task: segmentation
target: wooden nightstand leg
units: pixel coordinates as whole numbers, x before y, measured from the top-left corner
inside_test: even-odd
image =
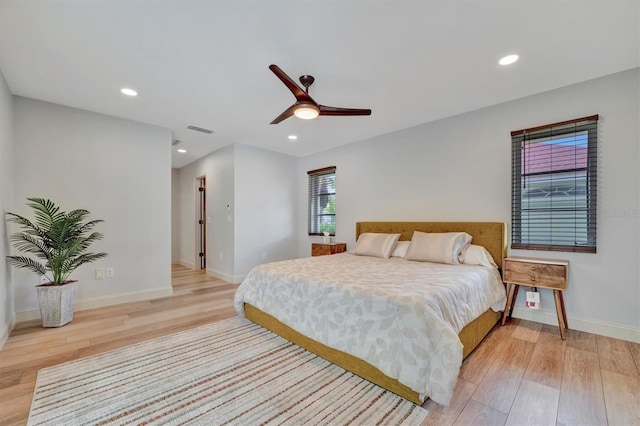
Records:
[[[511,303],[509,313],[509,317],[512,317],[513,310],[515,306],[517,299],[518,294],[520,287],[520,285],[518,284],[514,284],[515,288],[515,289],[512,302]]]
[[[556,308],[561,339],[565,341],[565,315],[563,312],[563,298],[561,290],[553,290]]]
[[[561,308],[563,316],[564,321],[565,329],[569,329],[567,318],[564,301],[563,295],[563,291],[559,291],[559,299],[561,303]]]
[[[511,317],[516,298],[519,285],[515,284],[510,284],[508,295],[503,314],[501,325],[505,325],[506,320],[507,316]]]

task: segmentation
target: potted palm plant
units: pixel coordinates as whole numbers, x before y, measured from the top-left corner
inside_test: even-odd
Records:
[[[74,210],[67,213],[63,211],[51,201],[40,198],[28,198],[27,205],[34,210],[35,218],[34,222],[20,215],[13,213],[6,213],[8,221],[18,224],[22,230],[11,235],[10,239],[16,249],[25,255],[7,256],[8,263],[14,267],[28,269],[42,277],[46,277],[50,282],[37,286],[38,297],[43,327],[59,327],[71,322],[73,315],[73,308],[75,300],[75,282],[69,279],[70,273],[83,264],[92,262],[106,256],[105,252],[93,253],[87,251],[92,243],[102,238],[102,234],[92,229],[103,220],[87,220],[89,212],[83,209]]]

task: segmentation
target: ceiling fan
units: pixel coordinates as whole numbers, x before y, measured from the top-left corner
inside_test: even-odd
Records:
[[[288,108],[269,124],[277,124],[293,115],[302,119],[311,119],[315,118],[319,115],[326,116],[348,116],[371,115],[371,109],[364,109],[344,108],[327,106],[318,104],[308,93],[309,86],[315,81],[314,77],[310,75],[302,75],[299,79],[304,89],[299,86],[286,74],[276,65],[270,65],[269,69],[283,82],[296,98],[296,102]]]

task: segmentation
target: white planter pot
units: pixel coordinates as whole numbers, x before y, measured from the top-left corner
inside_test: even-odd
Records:
[[[74,304],[75,300],[75,280],[68,283],[54,286],[50,285],[37,286],[38,297],[43,327],[60,327],[72,321],[73,317]]]

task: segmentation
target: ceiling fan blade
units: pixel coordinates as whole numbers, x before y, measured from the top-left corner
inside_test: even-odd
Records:
[[[273,64],[268,67],[287,87],[291,91],[298,101],[310,101],[315,103],[307,93],[299,86],[283,71],[276,65]]]
[[[320,111],[319,115],[324,116],[352,116],[371,115],[371,110],[369,109],[344,108],[327,106],[323,105],[318,105]]]
[[[296,104],[292,105],[283,112],[270,123],[271,124],[277,124],[286,119],[294,115],[294,111],[296,106]]]

